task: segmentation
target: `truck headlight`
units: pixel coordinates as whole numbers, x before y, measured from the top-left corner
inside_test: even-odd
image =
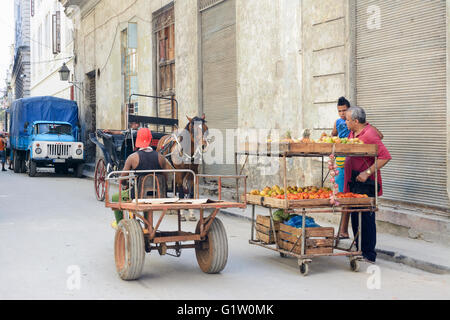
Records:
[[[36,154],[41,154],[42,153],[42,149],[40,148],[36,148],[35,151]]]
[[[81,155],[83,153],[82,149],[77,149],[76,151],[76,155]]]

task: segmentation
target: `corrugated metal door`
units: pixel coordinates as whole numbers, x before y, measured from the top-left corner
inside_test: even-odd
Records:
[[[394,159],[382,170],[384,194],[385,199],[445,208],[449,207],[447,188],[447,156],[446,152],[447,130],[446,117],[447,113],[446,100],[446,4],[444,0],[423,1],[419,0],[398,1],[386,0],[357,0],[356,5],[356,45],[357,67],[357,104],[365,109],[368,115],[368,121],[378,127],[385,136],[384,142]]]
[[[223,133],[224,142],[225,142],[225,129],[236,129],[238,124],[237,113],[237,83],[236,60],[236,25],[235,0],[204,0],[200,2],[202,37],[201,41],[202,61],[203,110],[206,116],[207,124],[209,128],[220,129]],[[234,165],[222,165],[204,165],[204,171],[210,174],[234,174]],[[224,143],[224,162],[225,158],[226,147]]]

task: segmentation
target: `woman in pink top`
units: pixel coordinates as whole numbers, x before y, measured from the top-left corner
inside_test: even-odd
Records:
[[[391,155],[383,143],[377,131],[371,125],[366,122],[366,115],[364,110],[359,107],[351,107],[346,114],[346,122],[347,126],[351,131],[349,138],[358,138],[366,144],[378,144],[378,155],[377,168],[375,168],[375,162],[373,157],[348,157],[345,164],[344,187],[344,192],[350,192],[362,194],[366,194],[370,197],[375,197],[375,170],[377,170],[379,191],[378,196],[382,196],[382,180],[380,170],[383,167],[391,160]],[[362,213],[362,235],[361,248],[364,258],[370,262],[375,262],[376,258],[375,245],[376,247],[376,233],[375,212]],[[358,212],[351,213],[352,228],[355,236],[358,228]]]

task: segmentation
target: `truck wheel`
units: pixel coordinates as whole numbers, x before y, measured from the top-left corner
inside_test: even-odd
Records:
[[[141,275],[145,259],[145,247],[143,231],[139,222],[134,219],[123,219],[119,224],[115,235],[114,252],[116,268],[119,275],[122,280],[137,280]]]
[[[20,160],[17,152],[15,150],[13,153],[13,161],[14,173],[20,173],[21,167]]]
[[[27,168],[26,161],[24,158],[21,158],[21,173],[25,173],[27,172]]]
[[[29,158],[28,161],[28,175],[31,177],[35,177],[37,172],[37,166],[36,162]]]
[[[77,178],[82,178],[83,176],[83,174],[84,164],[78,164],[74,169],[74,173]]]
[[[228,254],[228,244],[226,232],[222,222],[217,218],[215,218],[211,225],[205,241],[196,241],[196,245],[195,249],[197,261],[202,271],[209,274],[220,273],[224,269],[227,262]],[[198,222],[196,229],[196,233],[199,233],[200,227]]]

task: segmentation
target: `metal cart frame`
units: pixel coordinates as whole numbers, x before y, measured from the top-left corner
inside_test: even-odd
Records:
[[[243,202],[230,202],[221,200],[221,193],[218,201],[199,201],[199,178],[212,179],[218,179],[220,184],[223,179],[236,179],[243,180],[246,186],[246,176],[225,176],[197,175],[191,170],[147,170],[145,171],[116,171],[109,173],[106,179],[106,187],[105,206],[114,210],[128,211],[128,215],[124,215],[125,223],[120,223],[116,232],[115,243],[115,255],[116,267],[120,277],[125,280],[134,280],[140,277],[142,270],[145,252],[149,253],[155,250],[161,255],[171,255],[179,258],[182,249],[194,248],[200,268],[206,273],[217,273],[222,271],[226,264],[228,253],[228,247],[225,229],[220,221],[216,216],[222,208],[246,208],[245,197]],[[157,174],[175,174],[180,172],[192,174],[194,181],[194,199],[159,199],[160,191]],[[118,202],[110,202],[110,181],[126,180],[129,186],[133,183],[137,186],[138,174],[145,174],[141,184],[141,195],[143,190],[146,179],[153,179],[153,200],[158,200],[153,203],[145,203],[147,199],[139,199],[140,192],[135,192],[135,198],[128,201],[123,201],[120,195]],[[195,232],[182,232],[180,210],[196,209],[200,211],[200,218]],[[178,212],[178,231],[159,231],[160,226],[167,213],[173,210]],[[155,225],[154,212],[162,212]],[[210,215],[204,216],[205,210],[213,210]],[[119,195],[122,194],[122,184],[119,182]],[[175,250],[175,254],[166,253],[168,249]],[[133,235],[126,241],[127,234]],[[188,241],[194,241],[194,243],[182,243]],[[210,236],[212,231],[215,236]]]
[[[339,247],[339,231],[342,224],[342,215],[341,217],[337,234],[334,238],[333,253],[321,254],[306,254],[306,232],[303,232],[290,252],[279,247],[272,211],[273,207],[268,207],[269,211],[271,228],[275,239],[275,246],[264,243],[254,237],[255,225],[255,204],[252,204],[252,218],[250,244],[255,245],[279,252],[282,257],[289,256],[297,258],[301,274],[307,275],[309,271],[309,265],[314,257],[323,256],[344,256],[349,257],[352,271],[359,271],[359,261],[363,259],[361,250],[362,232],[362,213],[378,211],[378,182],[377,184],[378,173],[375,169],[375,197],[370,205],[359,205],[351,204],[336,206],[327,205],[313,206],[303,206],[300,199],[297,205],[290,205],[286,196],[283,209],[293,213],[300,213],[302,217],[302,230],[305,230],[305,219],[307,214],[344,212],[358,212],[358,231],[353,240],[349,248]],[[241,152],[235,152],[235,166],[236,174],[238,171],[238,155],[246,156],[244,163],[240,170],[241,174],[247,163],[249,156],[264,157],[273,157],[282,158],[282,174],[283,178],[284,190],[287,190],[287,158],[296,157],[322,157],[322,187],[329,173],[324,177],[324,157],[327,156],[332,153],[336,156],[354,157],[359,156],[371,156],[375,158],[375,165],[377,168],[377,147],[375,153],[367,153],[361,154],[349,152],[343,153],[335,152],[335,145],[333,145],[331,153],[317,153],[313,154],[284,151],[271,153],[270,151],[264,153],[247,151]],[[301,254],[292,252],[296,245],[301,245]],[[356,241],[356,237],[358,241],[358,249],[352,249]],[[239,182],[236,180],[236,190],[239,191]],[[334,252],[336,250],[341,252]]]

